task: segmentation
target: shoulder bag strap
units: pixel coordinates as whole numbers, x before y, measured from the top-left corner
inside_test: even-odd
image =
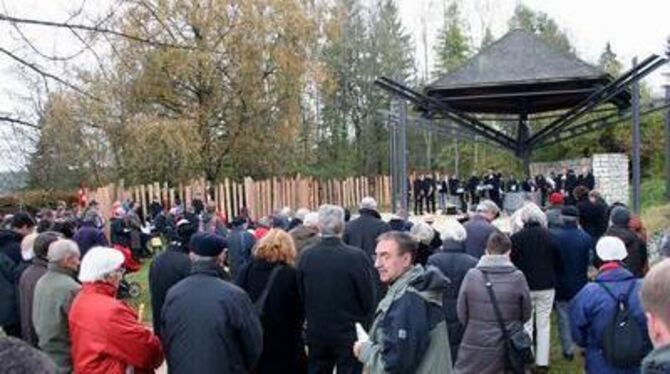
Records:
[[[614,301],[618,302],[619,300],[619,298],[615,295],[612,292],[604,283],[605,282],[598,281],[594,282],[603,289]]]
[[[268,296],[270,290],[277,276],[283,265],[277,264],[272,270],[269,277],[265,287],[257,299],[255,304],[259,313],[262,314],[266,300]]]
[[[480,271],[483,275],[485,279],[486,284],[485,285],[492,304],[494,309],[495,315],[504,339],[509,340],[509,334],[507,329],[504,323],[500,309],[492,287],[493,287],[492,283],[487,273],[481,270]]]

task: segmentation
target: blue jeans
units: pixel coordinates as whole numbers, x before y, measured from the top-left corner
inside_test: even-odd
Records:
[[[563,354],[568,355],[574,355],[574,343],[572,339],[570,328],[569,309],[570,301],[558,301],[558,299],[555,303],[555,308],[557,313],[559,338],[560,338],[562,349]]]

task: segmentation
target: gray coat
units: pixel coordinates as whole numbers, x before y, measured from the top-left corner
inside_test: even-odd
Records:
[[[460,291],[457,304],[458,319],[466,326],[455,367],[457,373],[495,374],[504,372],[503,349],[502,334],[495,316],[494,310],[487,291],[482,271],[487,272],[493,284],[493,289],[500,307],[503,320],[508,324],[514,321],[526,322],[531,316],[531,308],[529,288],[522,272],[516,269],[506,256],[495,256],[485,255],[480,260],[476,267],[468,271],[463,281]]]
[[[35,348],[38,346],[38,339],[32,321],[32,314],[34,293],[35,287],[38,281],[47,271],[47,264],[46,260],[35,257],[31,265],[27,267],[21,275],[18,285],[18,294],[19,310],[21,325],[21,331],[22,339]]]
[[[38,280],[35,287],[32,314],[32,319],[39,341],[39,348],[43,351],[62,369],[67,372],[71,371],[70,342],[68,324],[68,317],[69,309],[74,298],[81,286],[75,281],[74,276],[71,272],[54,264],[49,264],[48,272]]]

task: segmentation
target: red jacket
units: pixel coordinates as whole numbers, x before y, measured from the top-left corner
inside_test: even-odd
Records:
[[[116,290],[110,283],[85,283],[74,300],[69,313],[69,326],[71,341],[71,351],[74,373],[89,374],[89,373],[124,374],[129,366],[135,368],[135,373],[146,372],[151,372],[161,364],[164,358],[160,342],[157,336],[139,322],[137,314],[129,306],[114,298]]]

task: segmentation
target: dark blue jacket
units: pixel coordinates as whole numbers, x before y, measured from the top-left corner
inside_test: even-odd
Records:
[[[467,234],[465,245],[466,252],[474,257],[479,258],[484,254],[489,235],[497,229],[480,214],[476,214],[468,221],[464,224]]]
[[[558,263],[556,269],[556,300],[563,301],[570,301],[588,282],[587,274],[589,263],[589,254],[592,249],[594,244],[591,236],[581,229],[577,227],[577,223],[565,222],[561,227],[551,230],[551,234],[554,245],[558,253]]]
[[[602,271],[597,275],[595,282],[589,282],[575,297],[570,304],[570,321],[571,333],[574,341],[577,345],[586,349],[585,367],[587,373],[602,374],[612,373],[617,374],[640,373],[640,368],[626,370],[612,368],[604,359],[601,352],[601,344],[604,331],[611,321],[617,303],[596,282],[601,282],[615,295],[619,296],[626,293],[631,282],[637,282],[629,297],[629,307],[635,320],[642,330],[643,336],[647,336],[646,318],[638,295],[641,287],[641,281],[636,279],[631,272],[620,266],[613,269]],[[648,343],[648,351],[652,344]]]
[[[160,336],[161,332],[160,317],[165,298],[170,288],[189,275],[191,271],[191,262],[188,256],[188,249],[183,246],[180,242],[172,242],[167,250],[158,254],[150,266],[149,275],[149,286],[150,290],[153,319],[154,332]]]
[[[254,365],[262,353],[262,328],[255,309],[248,296],[242,289],[222,279],[222,270],[215,263],[199,261],[193,264],[191,275],[179,282],[169,290],[161,315],[161,339],[167,359],[169,373],[247,373]]]
[[[475,267],[478,261],[475,257],[465,253],[465,246],[463,242],[448,241],[443,243],[442,251],[431,256],[428,260],[427,265],[431,265],[438,268],[450,282],[447,286],[443,294],[442,308],[445,314],[448,330],[452,361],[456,362],[458,348],[461,342],[465,327],[460,322],[457,315],[457,301],[460,288],[463,280],[468,270]]]
[[[240,227],[235,227],[230,232],[227,238],[228,248],[228,263],[232,277],[235,278],[238,271],[247,263],[251,261],[251,251],[255,243],[253,235]]]
[[[74,235],[73,239],[78,245],[82,259],[83,257],[89,249],[95,246],[108,246],[109,244],[106,237],[105,238],[104,232],[96,227],[93,222],[84,222]]]

